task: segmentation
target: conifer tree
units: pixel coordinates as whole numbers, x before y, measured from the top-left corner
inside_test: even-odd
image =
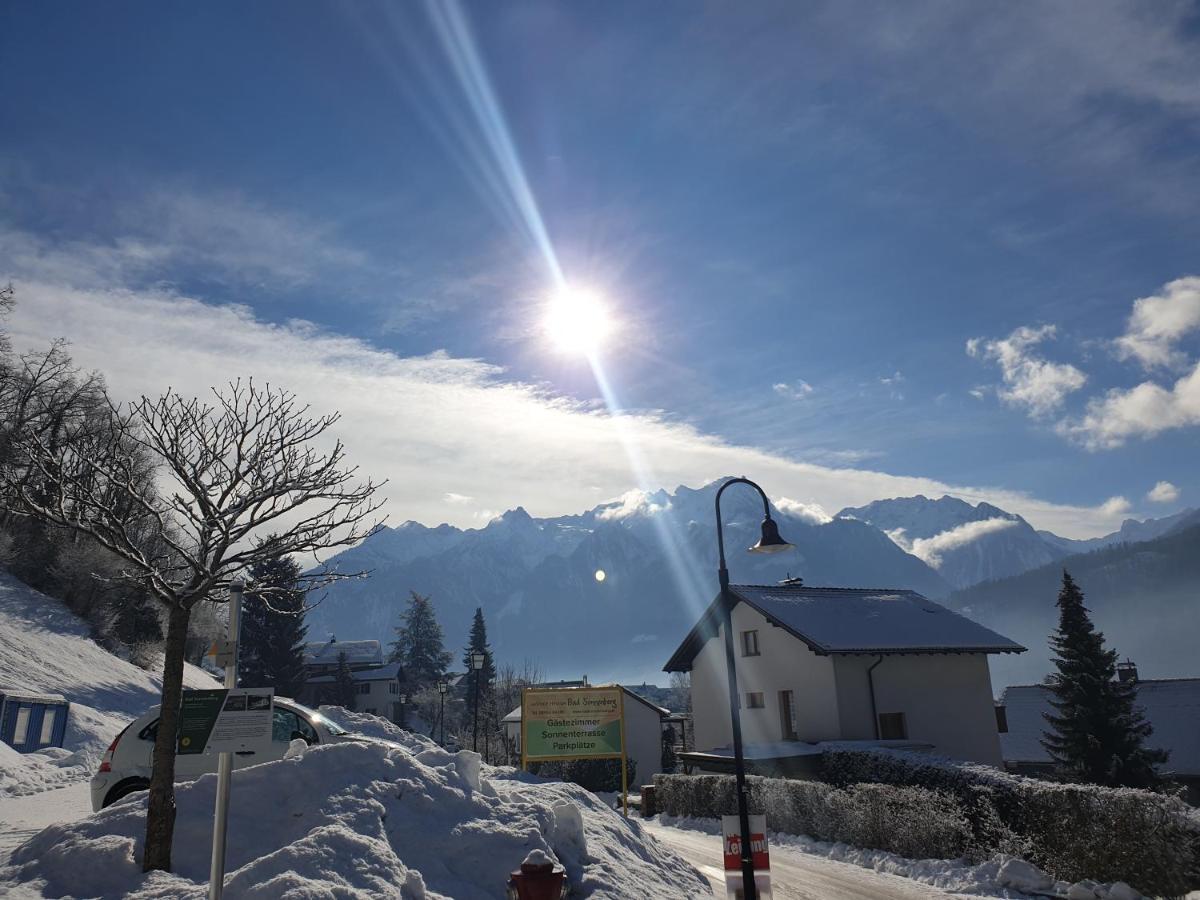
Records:
[[[480,705],[481,714],[484,708],[485,697],[489,695],[495,680],[496,673],[494,661],[487,637],[486,626],[481,608],[477,608],[470,631],[468,645],[464,652],[463,661],[467,675],[463,682],[468,703],[472,702],[475,688],[475,679],[479,677]],[[485,662],[483,667],[478,673],[472,668],[471,655],[479,650],[485,654]]]
[[[1167,752],[1145,748],[1144,740],[1153,731],[1136,705],[1135,681],[1121,682],[1116,677],[1117,651],[1104,648],[1103,634],[1095,630],[1085,606],[1083,593],[1065,570],[1057,603],[1060,613],[1060,626],[1050,640],[1057,670],[1048,680],[1054,713],[1044,714],[1049,727],[1041,741],[1063,777],[1075,781],[1125,787],[1153,787],[1160,781],[1154,766],[1166,762]]]
[[[402,625],[396,629],[396,638],[392,645],[389,661],[402,663],[405,681],[413,690],[435,684],[444,674],[452,659],[452,654],[445,650],[443,631],[436,619],[431,599],[411,591],[409,607],[402,615]]]
[[[337,667],[335,674],[335,692],[337,700],[337,704],[348,710],[355,711],[357,687],[352,674],[346,653],[343,651],[338,654]]]
[[[251,569],[251,583],[245,594],[246,602],[242,613],[241,650],[239,662],[239,682],[245,687],[273,687],[278,696],[296,697],[305,683],[303,651],[306,634],[304,619],[306,593],[300,583],[301,567],[291,559],[283,558],[264,561]]]

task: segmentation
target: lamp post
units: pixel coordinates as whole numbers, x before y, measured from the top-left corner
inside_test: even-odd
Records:
[[[406,693],[401,693],[399,697],[400,707],[400,728],[407,728],[406,715],[406,706],[410,696]]]
[[[443,679],[438,681],[438,688],[440,699],[439,717],[441,736],[441,745],[445,747],[444,701],[448,688],[448,682]]]
[[[486,662],[486,655],[482,652],[476,651],[471,653],[471,663],[474,674],[473,747],[473,751],[477,753],[478,747],[478,711],[479,689],[480,674]]]
[[[725,650],[734,752],[736,786],[740,832],[740,857],[745,900],[757,900],[757,887],[754,880],[754,874],[740,715],[739,692],[736,674],[732,616],[734,601],[729,588],[729,575],[726,564],[720,503],[723,492],[733,484],[745,484],[754,488],[762,499],[764,510],[760,541],[748,552],[771,553],[787,550],[793,546],[780,536],[777,525],[771,517],[768,497],[757,484],[743,477],[729,479],[716,491],[715,504],[719,558],[718,572],[723,620]]]

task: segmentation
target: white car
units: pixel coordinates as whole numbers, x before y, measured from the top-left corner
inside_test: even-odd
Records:
[[[113,740],[90,784],[93,811],[97,811],[132,793],[148,789],[152,766],[153,748],[159,720],[159,709],[157,705],[130,724]],[[292,700],[277,697],[274,702],[272,739],[267,750],[258,752],[251,750],[234,753],[234,768],[241,768],[283,758],[292,740],[298,738],[305,740],[310,746],[363,739],[348,732],[327,717]],[[176,781],[190,781],[206,773],[218,771],[218,753],[176,755]]]

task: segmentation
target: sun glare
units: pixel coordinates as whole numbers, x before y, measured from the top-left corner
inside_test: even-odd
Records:
[[[568,288],[561,291],[550,300],[544,320],[546,334],[557,349],[564,353],[589,355],[598,349],[613,330],[613,322],[609,312],[600,297],[590,291]]]

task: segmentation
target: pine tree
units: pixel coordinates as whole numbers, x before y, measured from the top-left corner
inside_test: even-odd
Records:
[[[452,654],[445,650],[443,632],[436,619],[430,598],[411,591],[410,605],[402,615],[402,625],[396,629],[396,638],[392,645],[390,661],[402,663],[405,681],[413,690],[435,684],[444,674],[452,659]]]
[[[1058,672],[1048,679],[1054,713],[1044,714],[1050,728],[1041,741],[1063,777],[1071,780],[1112,786],[1151,787],[1160,781],[1154,766],[1166,762],[1167,752],[1145,748],[1144,740],[1153,731],[1136,704],[1135,682],[1120,682],[1116,676],[1117,651],[1104,648],[1103,634],[1095,630],[1084,604],[1084,595],[1066,570],[1057,602],[1060,612],[1060,625],[1050,640]]]
[[[346,709],[353,711],[356,704],[357,688],[346,654],[343,650],[338,656],[335,677],[335,692],[337,704]]]
[[[486,626],[481,608],[477,608],[471,628],[467,647],[464,652],[463,661],[467,673],[463,683],[466,690],[466,697],[468,704],[473,702],[476,678],[479,677],[480,707],[482,713],[485,698],[491,691],[496,675],[494,661],[487,637]],[[485,662],[483,668],[477,672],[472,667],[471,657],[474,652],[484,652]]]
[[[279,696],[296,697],[305,683],[303,651],[306,634],[304,621],[305,593],[299,586],[301,570],[297,563],[287,558],[265,561],[251,570],[252,583],[245,594],[240,642],[239,682],[246,687],[273,687]]]

